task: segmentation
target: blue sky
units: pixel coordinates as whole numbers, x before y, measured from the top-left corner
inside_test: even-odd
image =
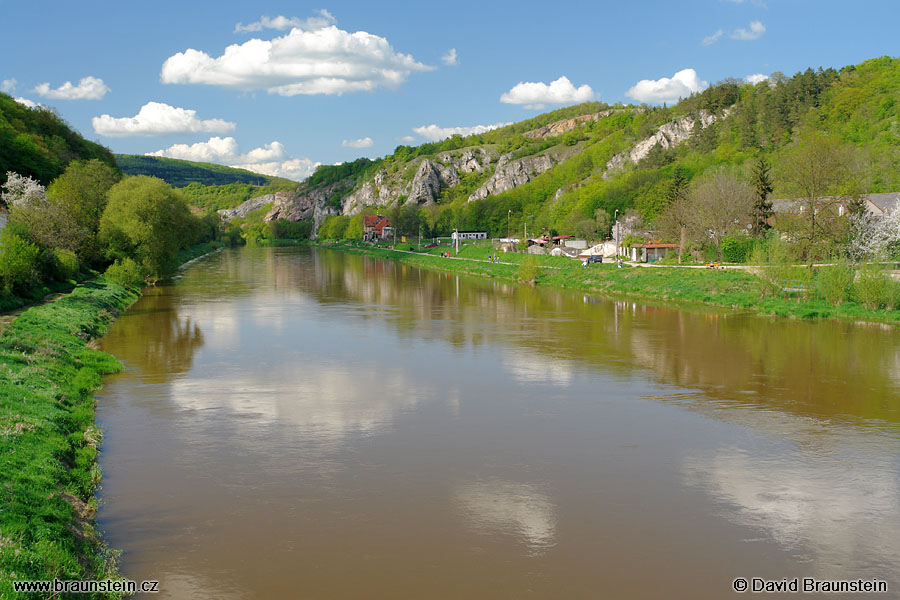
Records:
[[[681,2],[478,2],[472,3],[372,2],[169,2],[0,2],[5,28],[0,40],[0,88],[18,98],[52,107],[84,135],[122,153],[151,153],[229,164],[300,179],[316,165],[387,155],[400,143],[419,144],[450,133],[522,120],[544,111],[590,99],[608,102],[662,102],[728,77],[743,77],[780,71],[790,75],[809,67],[840,67],[883,55],[897,55],[897,0],[868,0],[858,3],[794,0],[689,0]]]

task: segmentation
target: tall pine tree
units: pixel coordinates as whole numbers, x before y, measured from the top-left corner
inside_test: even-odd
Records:
[[[765,157],[760,157],[755,165],[753,173],[753,180],[756,198],[753,207],[753,233],[757,236],[766,231],[769,227],[768,220],[773,214],[773,203],[767,198],[773,190],[771,178],[771,167]]]

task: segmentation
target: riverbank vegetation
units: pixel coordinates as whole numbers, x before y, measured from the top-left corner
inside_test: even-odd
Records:
[[[614,262],[592,264],[585,268],[581,262],[569,258],[516,253],[498,253],[490,243],[466,243],[457,256],[447,244],[418,252],[415,244],[398,245],[395,251],[388,247],[346,242],[320,243],[321,247],[397,260],[423,268],[516,281],[541,286],[552,286],[614,296],[625,296],[652,303],[713,306],[768,316],[800,318],[823,318],[900,323],[900,283],[888,276],[883,265],[856,267],[848,261],[837,264],[811,268],[791,262],[783,252],[784,244],[773,237],[756,255],[756,267],[715,269],[669,266],[626,266],[618,269]]]
[[[79,286],[70,294],[54,302],[26,310],[0,336],[0,481],[0,598],[31,597],[13,592],[13,582],[22,580],[83,579],[103,579],[116,576],[114,556],[106,549],[92,521],[98,504],[94,494],[101,477],[96,461],[102,433],[94,424],[94,392],[101,384],[100,375],[121,369],[119,362],[113,357],[88,347],[88,341],[102,335],[110,320],[138,297],[136,292],[102,279]]]

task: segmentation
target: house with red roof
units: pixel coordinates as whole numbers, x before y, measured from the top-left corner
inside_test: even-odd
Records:
[[[363,216],[363,229],[364,239],[368,241],[383,239],[391,235],[392,231],[392,226],[390,221],[387,217],[379,215],[373,216]]]

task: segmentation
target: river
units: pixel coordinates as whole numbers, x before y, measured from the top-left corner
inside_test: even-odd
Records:
[[[101,339],[101,348],[124,361],[125,372],[107,377],[98,398],[98,421],[105,430],[99,524],[111,547],[122,550],[121,572],[133,580],[160,580],[160,598],[730,598],[735,577],[883,580],[900,598],[900,332],[887,326],[769,319],[720,311],[685,311],[427,271],[367,257],[305,247],[223,250],[192,262],[172,283],[152,288]]]

